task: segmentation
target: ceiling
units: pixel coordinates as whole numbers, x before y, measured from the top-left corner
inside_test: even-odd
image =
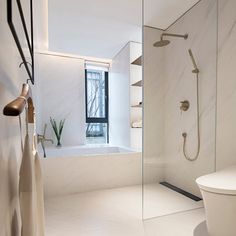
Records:
[[[144,25],[150,26],[162,29],[166,29],[183,14],[199,1],[200,0],[144,0]]]
[[[55,0],[48,0],[48,22],[49,50],[63,53],[67,53],[102,58],[113,58],[128,41],[142,42],[142,0]],[[144,24],[150,26],[165,29],[193,5],[198,1],[196,0],[144,0]]]

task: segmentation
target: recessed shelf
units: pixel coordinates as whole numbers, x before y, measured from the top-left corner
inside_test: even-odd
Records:
[[[139,105],[134,105],[130,107],[137,108],[142,108],[142,104],[137,104]]]
[[[139,81],[131,85],[132,86],[142,87],[142,80]]]
[[[141,66],[142,64],[142,56],[141,56],[135,60],[130,64],[134,65],[138,65]]]

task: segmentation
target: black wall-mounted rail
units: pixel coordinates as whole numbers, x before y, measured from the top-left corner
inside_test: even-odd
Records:
[[[33,25],[33,5],[32,0],[29,0],[30,8],[30,17],[31,39],[30,39],[27,28],[23,10],[22,11],[21,1],[19,0],[7,0],[7,21],[16,44],[22,60],[27,73],[32,84],[34,84],[34,45],[33,40],[34,42]],[[14,24],[12,15],[13,11],[13,1],[16,1],[20,17],[27,43],[31,58],[31,62],[30,63],[33,67],[29,67],[29,63],[27,61],[23,50],[18,36],[16,32],[15,26]]]

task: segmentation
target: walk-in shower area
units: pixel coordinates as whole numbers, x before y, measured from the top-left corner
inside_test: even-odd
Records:
[[[169,27],[164,30],[144,26],[144,49],[143,53],[144,87],[144,135],[143,162],[143,218],[147,219],[203,207],[200,191],[195,181],[198,177],[215,171],[215,136],[217,57],[217,1],[208,0],[199,2]]]

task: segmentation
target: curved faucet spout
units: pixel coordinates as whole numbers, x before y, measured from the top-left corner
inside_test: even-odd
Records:
[[[39,144],[40,142],[43,150],[44,155],[45,159],[46,157],[45,142],[51,142],[52,144],[54,143],[52,139],[49,139],[45,137],[47,126],[47,124],[45,124],[44,129],[44,133],[43,135],[37,134],[37,139]]]

